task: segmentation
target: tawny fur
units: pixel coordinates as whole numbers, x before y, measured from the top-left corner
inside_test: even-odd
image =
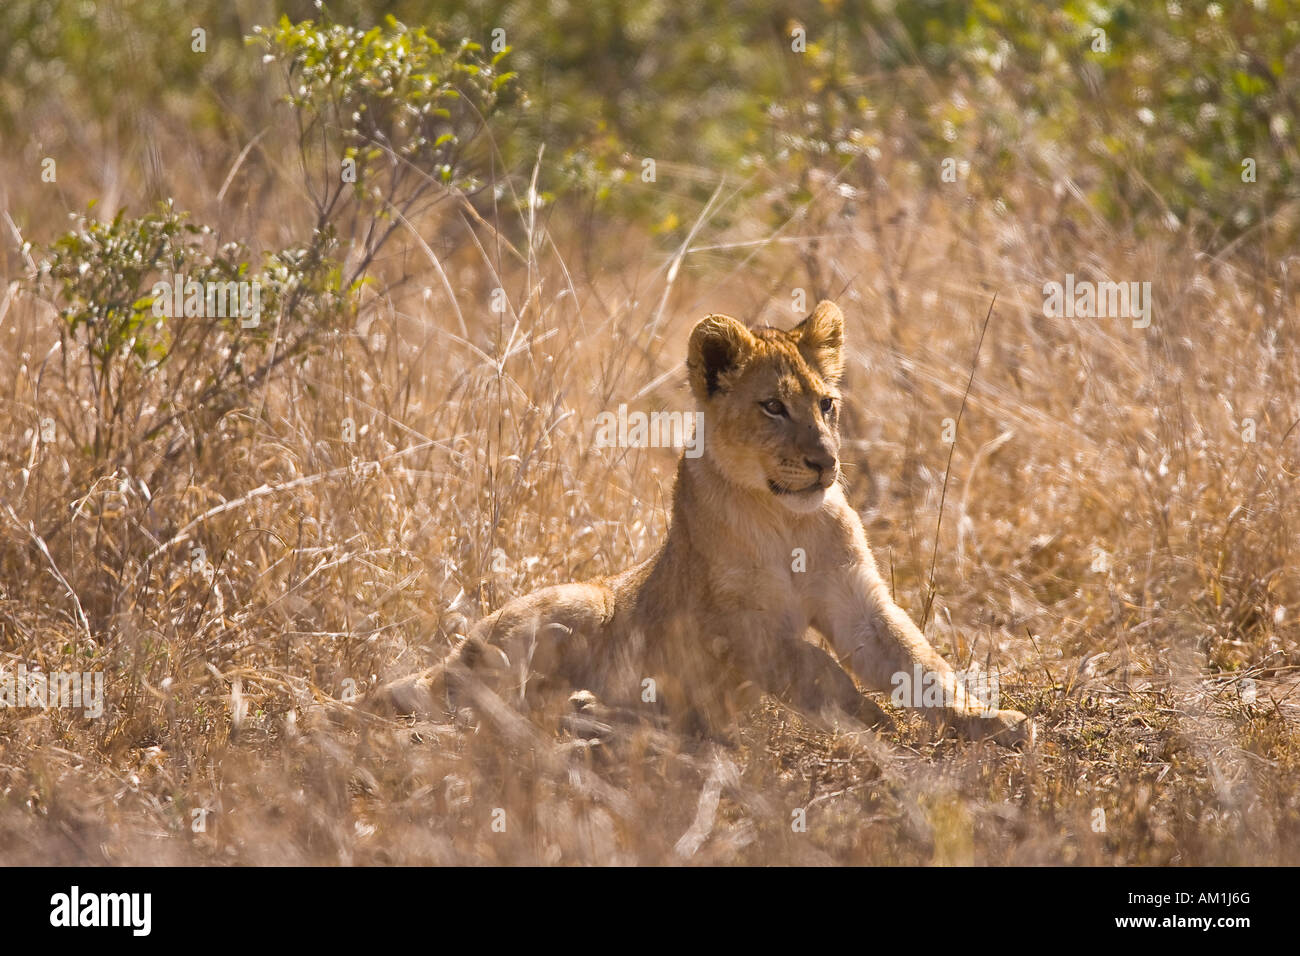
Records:
[[[819,720],[879,725],[888,721],[830,654],[806,640],[810,627],[823,635],[846,668],[869,690],[889,692],[894,674],[934,674],[951,706],[925,708],[928,716],[970,738],[992,737],[1008,745],[1033,746],[1034,724],[1014,710],[988,711],[966,694],[952,670],[891,596],[877,569],[859,517],[847,503],[839,483],[839,382],[843,367],[843,315],[834,304],[822,301],[808,318],[790,331],[748,328],[729,316],[712,315],[699,322],[691,337],[687,363],[692,391],[704,415],[703,455],[679,460],[667,541],[651,559],[621,574],[588,582],[549,587],[510,602],[475,625],[468,639],[438,666],[382,687],[369,700],[374,708],[394,712],[444,713],[459,681],[486,678],[505,699],[524,706],[581,688],[608,705],[646,708],[646,679],[654,680],[654,706],[681,727],[716,732],[766,692]]]

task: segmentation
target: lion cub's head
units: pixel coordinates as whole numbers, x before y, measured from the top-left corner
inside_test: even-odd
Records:
[[[796,513],[816,510],[839,475],[839,382],[843,369],[843,316],[837,305],[823,300],[809,317],[789,331],[767,328],[749,329],[736,318],[717,314],[706,317],[695,328],[690,339],[687,363],[692,390],[704,413],[704,454],[728,480],[753,491],[771,495]]]

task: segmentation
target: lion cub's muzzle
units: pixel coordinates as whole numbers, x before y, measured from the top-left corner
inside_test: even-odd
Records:
[[[769,489],[776,495],[795,494],[805,494],[829,489],[837,481],[839,469],[837,459],[831,455],[807,456],[801,461],[782,461],[777,470],[777,476],[768,480]]]
[[[828,453],[819,455],[810,456],[805,459],[804,463],[808,468],[816,473],[815,487],[825,490],[830,488],[838,478],[839,464],[835,456]]]

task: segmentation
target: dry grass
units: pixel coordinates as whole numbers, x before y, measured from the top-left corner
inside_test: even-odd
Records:
[[[0,643],[6,667],[105,671],[108,703],[98,721],[67,711],[0,710],[0,862],[15,863],[1032,863],[1131,864],[1288,863],[1300,858],[1300,723],[1297,546],[1300,355],[1295,348],[1296,263],[1212,259],[1196,250],[1071,227],[1050,211],[1014,216],[948,195],[894,194],[881,182],[867,204],[823,184],[812,204],[775,236],[719,194],[731,226],[706,216],[683,258],[657,252],[639,230],[596,222],[563,207],[508,253],[490,229],[451,212],[419,224],[429,249],[404,234],[378,267],[390,292],[369,293],[360,319],[209,429],[168,448],[127,440],[112,461],[89,456],[69,435],[93,427],[80,354],[60,354],[52,306],[16,282],[0,292],[0,424],[4,506],[0,511]],[[1029,755],[933,738],[918,720],[882,741],[829,736],[772,703],[752,714],[729,746],[673,739],[651,728],[630,728],[595,746],[548,725],[461,726],[387,721],[355,713],[346,695],[431,662],[472,619],[537,586],[617,570],[649,554],[663,534],[673,466],[672,452],[595,449],[591,422],[606,408],[685,408],[684,338],[709,310],[789,326],[792,289],[837,296],[850,321],[845,462],[849,491],[904,608],[921,615],[947,455],[942,420],[956,416],[988,300],[998,297],[953,456],[928,633],[951,661],[983,663],[1001,672],[1004,703],[1037,716],[1041,745]],[[1042,284],[1065,274],[1153,282],[1154,324],[1043,318]],[[254,217],[213,200],[223,175],[184,198],[238,233]],[[282,197],[254,227],[268,244],[302,224],[291,197]],[[189,568],[190,547],[204,546],[215,569],[208,577]],[[37,422],[51,413],[68,425],[43,444]],[[344,417],[359,425],[355,445],[340,440]],[[511,303],[503,315],[489,309],[498,285]],[[1244,418],[1256,422],[1257,442],[1243,442]]]

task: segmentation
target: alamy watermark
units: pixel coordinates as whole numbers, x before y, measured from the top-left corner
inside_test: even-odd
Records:
[[[1049,318],[1131,318],[1133,328],[1144,329],[1150,327],[1152,314],[1151,282],[1147,281],[1139,282],[1122,282],[1078,280],[1071,273],[1066,275],[1064,283],[1052,281],[1043,284],[1044,315]]]
[[[1000,710],[1000,689],[997,677],[979,668],[955,670],[951,679],[946,672],[927,671],[916,665],[912,672],[898,671],[891,676],[891,701],[898,707],[951,709],[957,707],[991,717]],[[964,694],[958,695],[957,687],[962,687]]]
[[[605,411],[596,416],[595,446],[599,448],[625,447],[683,448],[686,458],[698,458],[703,454],[704,412],[658,411],[654,412],[628,411],[627,404],[619,404],[617,412]],[[694,428],[688,427],[688,423],[693,421]]]
[[[51,898],[50,926],[58,928],[99,927],[119,927],[131,929],[134,937],[150,936],[152,894],[148,892],[98,893],[82,892],[79,886],[73,885],[67,893],[56,893]]]
[[[29,671],[23,662],[14,669],[0,673],[0,708],[80,708],[87,718],[99,718],[103,713],[104,691],[104,676],[102,672],[53,672],[48,674],[39,670]]]
[[[240,318],[242,328],[255,328],[260,324],[261,308],[261,291],[259,281],[240,280],[200,282],[181,273],[174,273],[170,281],[161,278],[152,286],[153,314],[158,317],[181,317]]]

